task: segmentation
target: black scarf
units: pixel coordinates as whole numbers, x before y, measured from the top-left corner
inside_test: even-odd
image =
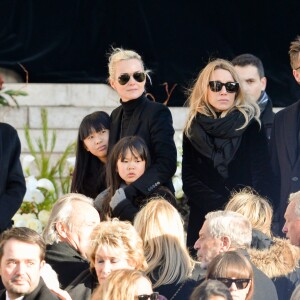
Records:
[[[213,161],[214,166],[223,178],[228,178],[228,165],[232,160],[240,144],[242,135],[246,128],[235,130],[243,126],[245,119],[243,115],[240,111],[236,110],[222,118],[214,119],[198,113],[190,128],[190,141],[196,150]]]

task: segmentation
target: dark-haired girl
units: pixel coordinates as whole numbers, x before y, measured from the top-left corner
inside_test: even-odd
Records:
[[[106,171],[108,189],[99,195],[95,200],[95,205],[104,220],[110,217],[117,217],[122,220],[128,220],[132,222],[136,214],[145,203],[151,198],[155,196],[162,196],[175,205],[176,202],[174,197],[168,189],[158,184],[153,185],[148,196],[135,196],[132,200],[127,198],[125,194],[124,189],[132,184],[142,176],[147,169],[151,165],[149,151],[143,139],[137,136],[129,136],[121,139],[114,147],[109,156],[107,164],[107,173]]]
[[[80,125],[78,135],[77,141],[76,162],[72,180],[71,191],[83,194],[89,197],[94,198],[106,188],[105,171],[105,167],[107,156],[108,143],[109,139],[110,119],[108,114],[103,111],[97,111],[84,117]]]

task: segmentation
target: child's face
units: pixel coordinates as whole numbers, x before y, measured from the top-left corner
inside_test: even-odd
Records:
[[[83,140],[84,145],[85,149],[91,153],[93,155],[99,158],[101,161],[106,162],[107,153],[109,137],[109,130],[105,129],[102,130],[98,132],[93,132],[87,137]]]
[[[133,155],[130,150],[127,150],[125,157],[122,162],[120,157],[117,162],[117,171],[119,175],[125,182],[128,185],[133,182],[137,180],[145,171],[146,164],[145,160],[142,160],[140,156],[136,153]]]

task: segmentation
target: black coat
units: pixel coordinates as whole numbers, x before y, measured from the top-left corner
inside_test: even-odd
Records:
[[[42,278],[40,278],[39,284],[35,290],[29,294],[24,296],[23,300],[55,300],[59,299],[57,296],[50,291],[44,282]],[[1,290],[0,293],[0,300],[6,300],[6,290]]]
[[[150,195],[159,184],[167,186],[173,193],[173,187],[171,183],[171,179],[176,170],[177,160],[177,153],[173,137],[174,135],[174,131],[171,112],[165,105],[148,100],[145,96],[141,96],[138,100],[139,104],[135,109],[133,113],[126,132],[121,136],[131,136],[135,135],[143,138],[147,146],[148,146],[151,158],[151,165],[142,176],[129,186],[135,189],[136,195]],[[109,152],[120,138],[122,117],[123,113],[123,107],[122,105],[111,112],[111,124],[109,142]],[[128,195],[127,190],[128,186],[125,191],[127,197]]]
[[[12,225],[12,218],[21,205],[26,190],[25,181],[20,161],[20,155],[21,147],[19,138],[16,130],[11,126],[4,123],[0,123],[0,216],[0,233]]]
[[[198,238],[198,234],[207,213],[215,210],[222,209],[229,198],[231,192],[246,186],[251,186],[264,197],[270,195],[271,173],[270,164],[266,137],[262,126],[261,130],[257,121],[252,121],[242,135],[240,145],[228,167],[228,178],[223,178],[213,166],[213,161],[200,153],[194,148],[190,140],[184,134],[183,141],[183,155],[182,170],[183,190],[188,199],[190,207],[190,211],[187,241],[188,246],[193,246],[195,242]]]
[[[75,250],[72,246],[67,243],[63,242],[58,242],[60,243],[55,243],[51,245],[47,245],[46,250],[46,255],[45,259],[47,263],[51,265],[51,266],[58,275],[58,278],[62,289],[64,289],[83,271],[89,269],[89,265],[88,261],[81,256],[79,252]]]
[[[300,118],[300,99],[299,101],[288,107],[280,111],[275,115],[270,142],[271,162],[273,171],[275,175],[276,181],[274,188],[278,187],[278,193],[280,196],[278,200],[277,211],[276,209],[279,219],[279,233],[280,233],[284,223],[284,215],[287,205],[290,193],[296,192],[300,190],[300,134],[299,130],[300,128],[299,124]]]

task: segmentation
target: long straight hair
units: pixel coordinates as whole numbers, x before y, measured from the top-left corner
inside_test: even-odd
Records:
[[[99,173],[100,166],[104,164],[98,159],[98,158],[86,150],[84,146],[84,139],[88,137],[91,133],[110,129],[110,120],[109,116],[106,112],[102,111],[96,111],[84,117],[80,125],[77,138],[77,142],[76,159],[75,166],[72,178],[71,192],[81,193],[85,195],[93,198],[97,196],[100,191],[97,191],[97,187],[101,186],[102,177]],[[92,169],[95,174],[95,182],[96,190],[94,195],[86,195],[86,191],[84,181],[88,173],[92,173]],[[104,184],[105,186],[105,179]]]

